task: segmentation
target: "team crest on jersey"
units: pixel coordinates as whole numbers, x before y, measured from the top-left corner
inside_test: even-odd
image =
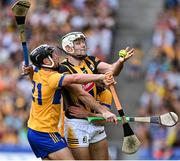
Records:
[[[88,91],[92,90],[95,85],[95,83],[93,82],[89,83],[87,83],[82,85],[82,87],[85,91],[90,92]]]
[[[83,139],[83,143],[87,143],[88,139],[87,141],[87,136],[84,136]]]
[[[90,67],[91,71],[95,71],[93,70],[95,69],[93,65],[92,64],[88,67]]]

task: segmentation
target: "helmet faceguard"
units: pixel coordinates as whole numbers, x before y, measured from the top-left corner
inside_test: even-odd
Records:
[[[41,45],[36,48],[30,53],[30,57],[31,61],[33,64],[34,65],[38,67],[53,68],[55,64],[53,60],[52,59],[52,53],[54,52],[55,48],[46,44],[42,44],[44,45]],[[47,65],[43,63],[43,61],[46,57],[47,58],[51,61],[51,65]]]
[[[70,48],[74,48],[74,41],[78,39],[82,39],[80,38],[86,39],[85,35],[81,32],[73,32],[69,33],[63,36],[62,39],[62,47],[64,51],[66,51],[67,54],[77,59],[83,59],[87,56],[85,55],[81,55],[73,54],[67,51],[66,47],[69,46]]]

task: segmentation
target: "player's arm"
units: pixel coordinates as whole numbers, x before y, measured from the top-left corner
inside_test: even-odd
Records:
[[[99,103],[105,107],[106,107],[106,109],[110,111],[112,107],[111,104],[112,106],[112,96],[111,92],[107,89],[106,89],[99,87],[99,90],[97,89],[99,92],[97,96],[97,99]],[[98,113],[97,115],[97,113],[93,113],[87,110],[81,105],[76,105],[78,106],[71,106],[67,109],[70,111],[71,115],[72,115],[78,118],[96,117],[101,116],[102,118],[102,115]],[[97,125],[103,125],[107,122],[104,120],[100,120],[102,121],[94,121],[93,123]]]
[[[129,50],[128,46],[125,50],[127,54],[124,58],[120,57],[115,63],[111,64],[109,64],[105,62],[100,62],[97,67],[98,72],[100,73],[104,73],[110,71],[112,72],[114,76],[120,75],[119,74],[121,71],[123,67],[124,62],[130,58],[132,55],[133,57],[134,51],[134,49],[131,49]]]
[[[111,122],[116,122],[117,124],[117,119],[115,115],[109,111],[102,105],[99,104],[88,92],[84,91],[80,85],[72,84],[68,86],[67,87],[69,91],[70,91],[77,96],[79,100],[81,100],[85,105],[98,112],[108,121]]]
[[[104,74],[66,74],[62,83],[62,86],[66,86],[74,83],[79,84],[87,83],[91,82],[102,81],[107,85],[109,85],[115,83],[114,79],[111,72],[107,72]]]
[[[87,111],[84,107],[82,108],[78,106],[70,106],[68,109],[71,115],[77,117],[77,118],[81,118],[96,117],[103,117],[102,114],[98,113],[94,113]],[[96,125],[99,125],[104,126],[107,121],[105,120],[100,120],[96,121],[91,122]],[[107,108],[105,109],[109,110],[111,109]]]
[[[115,63],[111,64],[109,64],[105,62],[101,62],[97,67],[97,69],[99,73],[103,73],[109,71],[111,71],[115,77],[116,76],[119,74],[123,67],[123,60],[122,59],[124,58],[119,58]]]
[[[104,74],[59,74],[58,72],[54,72],[49,78],[48,76],[48,80],[50,88],[61,88],[63,86],[67,86],[75,83],[78,84],[89,83],[87,82],[102,81],[103,79],[104,84],[108,86],[108,85],[116,83],[113,76],[111,72],[108,72]]]
[[[100,91],[97,96],[97,99],[101,105],[103,105],[106,109],[110,111],[112,108],[112,100],[113,100],[111,92],[107,89],[105,87],[105,89]],[[100,120],[102,121],[93,121],[92,123],[96,124],[97,125],[105,125],[106,121],[104,120]]]
[[[102,114],[99,114],[98,112],[98,114],[90,112],[83,107],[81,106],[83,105],[80,105],[76,106],[70,106],[68,109],[71,115],[76,117],[79,118],[95,117],[102,117]]]

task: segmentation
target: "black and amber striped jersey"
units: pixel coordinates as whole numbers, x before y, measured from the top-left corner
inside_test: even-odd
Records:
[[[71,74],[76,73],[83,74],[96,74],[98,73],[97,68],[98,65],[101,61],[96,57],[91,56],[87,56],[84,60],[82,60],[80,65],[76,66],[72,64],[66,59],[62,62],[60,67],[59,68],[59,72],[62,73]],[[66,117],[71,118],[75,118],[75,117],[70,115],[68,111],[69,110],[66,110],[68,106],[76,105],[77,103],[83,105],[88,111],[93,112],[95,112],[94,111],[90,109],[90,108],[86,106],[79,100],[78,99],[75,95],[71,94],[70,92],[65,89],[63,89],[63,93],[64,103]],[[97,96],[99,88],[97,90],[96,84],[93,82],[89,82],[91,83],[86,83],[82,85],[83,89],[89,93],[96,99],[97,99]]]

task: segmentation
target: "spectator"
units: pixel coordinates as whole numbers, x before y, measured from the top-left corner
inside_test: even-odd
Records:
[[[180,26],[179,15],[179,8],[178,1],[174,0],[166,0],[166,8],[159,18],[153,37],[153,46],[155,49],[155,56],[154,54],[151,62],[150,63],[146,75],[146,88],[142,95],[140,99],[139,116],[154,115],[159,115],[171,111],[175,112],[180,115],[180,109],[179,111],[180,103],[180,62],[179,55],[180,51],[179,44],[179,35],[178,31]],[[149,144],[147,149],[152,149],[151,155],[152,159],[180,159],[180,147],[179,140],[180,128],[179,123],[177,125],[171,128],[158,127],[154,125],[150,127],[144,127],[147,131],[151,131],[149,139],[148,139],[151,144]],[[144,151],[144,145],[140,150],[139,155],[139,159],[144,159],[144,157],[141,152]],[[139,134],[141,137],[146,135],[146,131],[141,130],[141,134]]]

